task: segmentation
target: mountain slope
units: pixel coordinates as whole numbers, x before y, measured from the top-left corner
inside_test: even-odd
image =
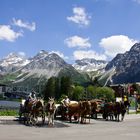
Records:
[[[112,68],[113,67],[115,67],[116,72],[115,73],[112,77],[112,82],[116,84],[117,83],[129,83],[140,82],[140,43],[135,43],[137,44],[134,44],[130,50],[130,51],[127,52],[123,54],[118,54],[112,61],[108,63],[105,69],[106,71]]]
[[[16,73],[20,73],[19,74],[15,80],[14,83],[16,85],[22,85],[31,87],[34,86],[41,84],[45,84],[48,78],[49,79],[51,77],[56,77],[69,76],[71,77],[73,81],[78,82],[83,82],[85,81],[85,77],[81,74],[75,70],[75,69],[72,65],[68,64],[60,57],[57,54],[53,53],[50,54],[44,51],[43,51],[39,53],[34,57],[32,58],[30,63],[29,63],[20,69],[21,70],[16,71]]]

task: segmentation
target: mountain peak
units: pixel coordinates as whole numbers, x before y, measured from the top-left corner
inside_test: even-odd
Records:
[[[41,50],[30,60],[34,61],[32,60],[39,60],[44,59],[47,55],[48,57],[48,52],[45,51],[45,50]]]
[[[83,58],[85,59],[77,60],[76,60],[74,65],[72,66],[76,67],[74,68],[80,71],[95,71],[100,70],[104,68],[106,66],[107,62],[102,60],[97,60],[93,58]]]
[[[44,50],[41,50],[40,49],[39,54],[46,53],[48,53]]]
[[[12,72],[23,66],[24,66],[30,62],[30,61],[22,57],[22,56],[17,53],[11,52],[13,53],[11,53],[4,58],[0,61],[0,66],[2,67],[1,71],[6,72],[11,72],[12,70]]]
[[[11,52],[11,53],[7,55],[4,59],[14,58],[12,57],[16,58],[14,57],[19,57],[19,55],[17,53],[13,52]]]
[[[135,43],[130,50],[131,51],[140,51],[140,43]]]

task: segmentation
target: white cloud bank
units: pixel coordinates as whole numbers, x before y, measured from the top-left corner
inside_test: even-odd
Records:
[[[81,26],[88,26],[90,23],[91,16],[88,15],[88,13],[86,13],[85,9],[82,7],[74,7],[73,10],[73,14],[75,15],[66,18],[68,19],[66,20],[71,21]]]
[[[89,38],[84,38],[77,36],[71,36],[73,37],[68,37],[70,38],[65,39],[64,43],[70,48],[72,48],[77,47],[83,49],[92,47],[91,46],[91,45],[89,41]]]
[[[100,43],[99,44],[100,46],[104,48],[105,52],[105,56],[106,55],[110,57],[115,57],[116,55],[116,54],[120,53],[124,53],[130,49],[137,41],[128,37],[129,36],[121,35],[113,35],[115,36],[111,36],[106,38],[101,39]]]
[[[77,50],[79,51],[74,51],[73,55],[75,60],[79,59],[88,58],[93,58],[97,60],[105,60],[108,58],[103,54],[99,54],[92,50],[85,51],[81,50]]]
[[[58,55],[62,58],[64,59],[68,59],[68,57],[66,56],[64,56],[64,54],[58,51],[51,51],[50,54],[53,53],[54,53]]]
[[[17,21],[14,17],[13,20],[13,25],[15,25],[22,28],[25,28],[31,31],[35,31],[36,27],[36,26],[35,22],[30,23],[28,22],[24,22],[20,19],[17,19]]]
[[[16,32],[13,30],[12,30],[10,25],[0,25],[0,40],[6,40],[7,41],[14,42],[18,37],[23,36],[21,32]]]

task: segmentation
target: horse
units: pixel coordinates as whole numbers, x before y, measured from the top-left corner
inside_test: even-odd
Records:
[[[126,113],[126,108],[123,102],[116,102],[114,103],[106,103],[104,104],[103,113],[103,118],[107,120],[108,120],[108,117],[110,117],[110,120],[113,120],[114,115],[115,117],[115,121],[118,121],[119,123],[120,119],[120,114],[121,116],[121,121],[123,121],[125,113]]]
[[[72,118],[71,120],[72,116],[73,116],[75,120],[77,119],[79,123],[80,116],[81,118],[80,124],[81,123],[86,123],[86,118],[88,114],[89,116],[89,124],[90,122],[91,108],[91,103],[88,101],[79,101],[78,103],[74,103],[69,105],[68,107],[68,111],[69,121],[72,122]]]
[[[89,121],[90,124],[91,112],[92,108],[91,103],[90,101],[82,101],[82,105],[80,114],[81,116],[81,123],[86,123],[86,119],[88,115]]]
[[[120,120],[119,117],[121,113],[121,121],[123,121],[126,111],[126,107],[124,103],[122,102],[116,102],[114,106],[114,114],[116,121],[118,121],[119,122]]]
[[[101,107],[100,103],[101,105],[100,101],[96,100],[97,99],[92,99],[91,101],[90,99],[91,107],[91,118],[93,118],[97,119],[97,113],[100,113],[101,111]]]
[[[81,110],[79,109],[81,108],[81,104],[77,102],[75,103],[69,104],[68,109],[68,111],[67,116],[70,122],[72,122],[72,115],[76,121],[77,119],[79,123],[80,113]]]
[[[53,126],[54,124],[54,117],[56,109],[54,98],[49,98],[49,100],[46,106],[46,110],[48,114],[48,125]]]
[[[36,125],[38,121],[38,117],[41,117],[42,119],[42,124],[44,124],[45,120],[45,118],[44,105],[42,100],[38,100],[32,101],[32,100],[27,103],[26,104],[24,108],[25,108],[24,115],[25,113],[25,118],[26,118],[24,122],[25,123],[29,124]]]
[[[112,119],[113,121],[114,111],[114,103],[110,102],[106,103],[105,102],[103,109],[103,120],[104,118],[107,122],[109,116],[111,121]]]
[[[61,116],[61,119],[64,120],[68,120],[69,118],[68,119],[69,115],[68,116],[69,109],[69,105],[71,107],[72,104],[72,106],[79,103],[76,101],[71,101],[70,102],[70,103],[66,105],[68,106],[64,106],[63,104],[56,104],[56,106],[55,117],[59,116],[57,115]],[[77,117],[77,116],[78,115],[73,116],[75,117],[75,121]]]

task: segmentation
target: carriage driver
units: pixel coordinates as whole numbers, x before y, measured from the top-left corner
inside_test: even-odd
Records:
[[[61,102],[64,107],[68,107],[69,103],[70,105],[70,100],[67,95],[66,97],[65,95],[65,97]]]
[[[32,90],[30,94],[28,96],[24,104],[25,109],[26,109],[29,102],[32,101],[33,107],[35,106],[36,98],[36,96],[35,91]]]

